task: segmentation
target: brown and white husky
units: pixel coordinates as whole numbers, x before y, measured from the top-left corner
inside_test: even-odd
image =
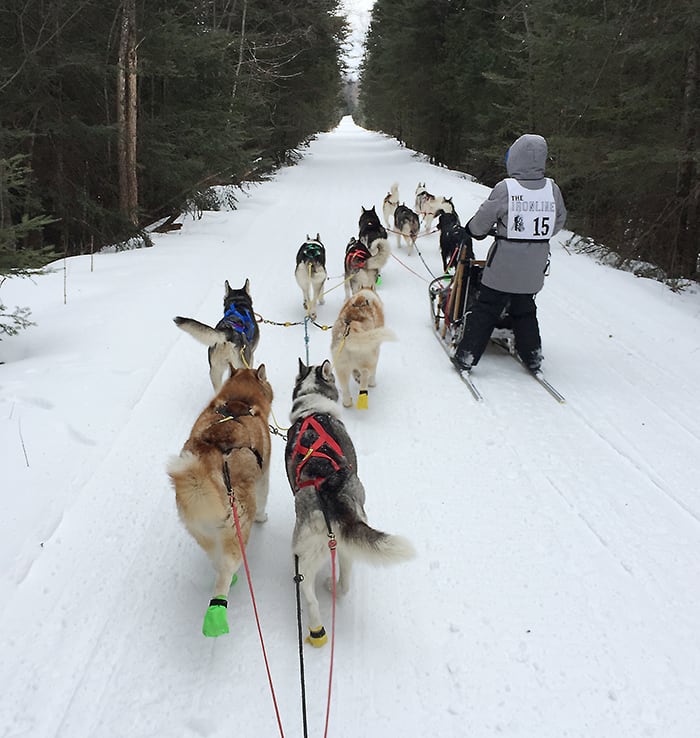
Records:
[[[269,489],[270,435],[268,420],[273,394],[266,377],[265,366],[261,364],[258,369],[231,369],[231,375],[197,419],[179,456],[172,458],[167,467],[175,492],[177,510],[185,527],[211,559],[216,575],[212,598],[204,619],[203,632],[205,636],[217,636],[229,632],[226,614],[228,595],[233,576],[241,565],[243,556],[236,529],[232,505],[236,506],[244,547],[248,541],[253,521],[263,522],[266,518],[265,508]],[[227,486],[225,474],[229,476],[230,494]]]
[[[359,382],[358,408],[365,410],[368,406],[368,388],[376,385],[376,372],[381,342],[396,340],[395,334],[384,327],[384,313],[382,301],[374,290],[365,288],[360,290],[345,301],[333,326],[331,348],[335,368],[341,389],[344,407],[352,407],[353,401],[349,386],[349,379],[352,374]]]

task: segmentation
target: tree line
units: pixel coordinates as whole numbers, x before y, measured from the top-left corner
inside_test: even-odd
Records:
[[[700,176],[698,172],[700,17],[696,0],[513,0],[488,3],[453,0],[376,0],[361,74],[358,119],[364,126],[386,132],[437,162],[472,174],[491,186],[504,175],[504,151],[523,132],[536,132],[548,138],[550,153],[549,172],[560,184],[570,211],[569,228],[616,251],[621,261],[643,261],[658,265],[669,278],[698,278],[698,254],[700,250]]]
[[[77,254],[141,234],[146,223],[204,205],[211,185],[238,184],[260,176],[287,161],[309,137],[336,124],[343,112],[340,49],[346,35],[345,20],[336,11],[336,0],[127,0],[4,0],[0,9],[0,274],[14,273],[46,262],[51,254]]]

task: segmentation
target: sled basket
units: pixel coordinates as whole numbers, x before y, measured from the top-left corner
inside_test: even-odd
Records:
[[[485,264],[485,260],[469,258],[469,248],[465,244],[460,251],[455,269],[453,274],[444,274],[430,282],[429,287],[432,326],[438,337],[444,344],[449,353],[458,345],[462,337],[466,315],[470,310],[477,297],[483,271]],[[491,339],[508,350],[513,352],[513,342],[510,317],[505,311],[499,320]]]

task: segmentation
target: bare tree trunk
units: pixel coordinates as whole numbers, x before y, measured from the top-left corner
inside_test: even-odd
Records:
[[[238,60],[235,73],[234,84],[232,91],[229,112],[233,112],[239,79],[244,57],[244,51],[246,27],[247,5],[247,0],[243,1],[242,12],[239,51]]]
[[[697,273],[698,266],[700,235],[700,178],[695,159],[698,141],[699,96],[698,92],[699,60],[699,45],[696,37],[695,42],[687,52],[683,106],[682,133],[685,140],[684,156],[679,165],[676,196],[681,200],[681,207],[674,247],[673,271],[675,276],[690,277]]]
[[[119,197],[120,210],[126,218],[136,225],[138,221],[138,190],[136,149],[137,143],[137,58],[135,28],[135,0],[124,0],[120,36],[117,78],[117,106]]]

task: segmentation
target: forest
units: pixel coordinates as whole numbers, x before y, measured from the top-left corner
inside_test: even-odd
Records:
[[[343,113],[341,47],[347,28],[334,0],[257,1],[235,0],[4,0],[0,9],[0,274],[15,274],[59,255],[79,254],[127,239],[148,240],[144,226],[185,210],[208,208],[211,185],[237,185],[260,177],[293,158],[301,145],[317,132],[334,127]]]
[[[359,122],[367,128],[384,131],[437,163],[469,173],[490,186],[504,176],[504,155],[511,142],[522,133],[536,132],[548,139],[550,159],[547,172],[557,180],[564,194],[570,215],[567,226],[592,244],[603,244],[615,252],[619,266],[639,261],[654,264],[667,279],[698,279],[700,177],[698,172],[700,12],[697,0],[513,0],[488,3],[445,0],[378,0],[374,5],[361,78]]]
[[[700,15],[696,0],[538,0],[485,3],[448,0],[376,0],[367,37],[356,110],[350,108],[343,57],[348,25],[337,0],[73,0],[4,0],[0,12],[0,279],[30,274],[55,258],[91,252],[112,244],[148,244],[148,225],[212,207],[212,185],[238,185],[268,176],[276,167],[295,161],[306,142],[351,111],[359,125],[388,134],[438,164],[464,171],[490,186],[503,176],[506,147],[522,132],[538,132],[549,141],[549,173],[561,185],[570,215],[567,226],[593,249],[602,243],[614,253],[618,264],[651,263],[661,279],[698,279],[700,180],[698,172]],[[17,311],[0,332],[13,332],[28,316]]]

